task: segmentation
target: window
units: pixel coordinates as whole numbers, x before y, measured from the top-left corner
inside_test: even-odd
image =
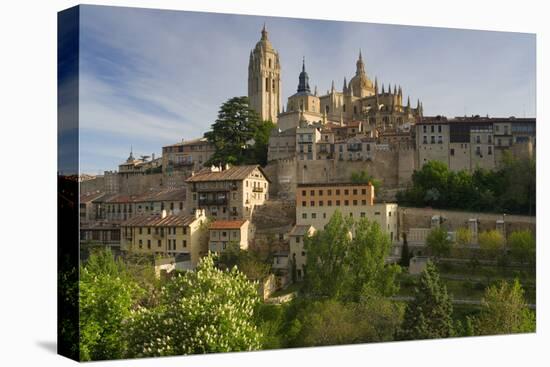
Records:
[[[441,133],[442,131],[442,126],[440,125],[438,125],[438,133]]]
[[[311,190],[310,193],[311,196],[314,196],[315,195],[315,191],[313,190]]]
[[[302,190],[302,196],[306,196],[306,191],[304,190]]]
[[[442,144],[443,143],[443,139],[442,136],[438,136],[438,144]]]
[[[341,204],[340,200],[336,200],[336,206],[340,206],[340,202]]]
[[[322,196],[323,194],[323,190],[319,190],[319,195]]]
[[[302,206],[305,207],[306,205],[306,201],[302,201]]]
[[[435,144],[435,136],[431,136],[430,142],[431,144]]]
[[[340,195],[340,191],[338,188],[336,191],[336,195]]]
[[[349,195],[349,190],[347,189],[344,190],[344,195]]]
[[[357,189],[353,189],[353,195],[357,195],[358,192]]]
[[[310,201],[310,206],[313,207],[315,206],[315,202],[314,201]]]
[[[307,219],[307,213],[302,213],[302,217],[303,219]]]
[[[312,219],[316,219],[316,213],[312,213],[311,216]]]
[[[142,232],[142,227],[139,227],[139,233],[141,236]]]
[[[332,200],[328,200],[327,202],[327,206],[332,206]]]
[[[157,243],[157,244],[160,249],[161,245],[161,240],[158,240]],[[170,239],[169,242],[170,244]]]
[[[265,80],[265,91],[268,92],[269,92],[269,78],[266,77]]]
[[[476,143],[479,144],[481,143],[481,138],[478,134],[476,137]]]
[[[431,132],[434,133],[435,131],[435,127],[433,124],[431,127]]]
[[[300,239],[302,239],[298,236],[296,236],[295,241],[296,243],[300,243]]]
[[[323,213],[323,218],[326,219],[326,213]]]
[[[426,133],[427,133],[427,126],[425,125],[423,125],[423,132]]]
[[[492,136],[490,135],[488,135],[488,144],[492,144]]]
[[[375,215],[380,215],[380,211],[379,213],[378,211],[373,214]]]
[[[332,190],[329,189],[327,192],[328,195],[332,195]]]
[[[361,218],[363,218],[367,215],[366,214],[365,212],[361,212],[360,215]]]
[[[366,195],[366,189],[362,189],[362,195]]]
[[[187,243],[186,240],[182,240],[182,244],[184,248],[187,247]]]
[[[357,206],[358,202],[357,200],[353,200],[353,205],[356,206]]]
[[[319,201],[319,205],[318,203],[319,206],[323,206],[323,201]]]
[[[148,227],[147,230],[147,234],[149,234],[150,236],[151,232],[151,227]]]
[[[366,205],[367,204],[366,200],[362,200],[362,205]]]
[[[423,144],[428,144],[427,136],[425,134],[423,137]]]
[[[451,148],[450,151],[450,155],[453,156],[454,156],[455,153],[454,148]]]
[[[344,203],[345,206],[348,206],[349,204],[349,200],[345,200]]]
[[[488,148],[488,155],[492,155],[492,148],[490,145]]]
[[[147,248],[150,249],[151,249],[151,240],[147,240]]]
[[[226,237],[227,236],[227,232],[223,231],[222,234],[223,237]]]

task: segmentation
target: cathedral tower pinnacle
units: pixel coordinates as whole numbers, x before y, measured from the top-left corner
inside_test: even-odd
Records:
[[[248,94],[250,106],[258,113],[263,120],[270,120],[275,123],[277,122],[277,116],[280,111],[281,71],[278,52],[273,47],[268,37],[268,32],[264,23],[261,33],[261,37],[250,54],[248,70]]]

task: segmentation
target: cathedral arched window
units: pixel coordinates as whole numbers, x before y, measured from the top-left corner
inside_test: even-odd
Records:
[[[346,104],[343,104],[343,112],[346,112]]]
[[[273,78],[272,83],[272,91],[275,92],[275,81]]]
[[[266,77],[265,80],[265,91],[268,92],[269,92],[269,87],[270,83],[269,82],[269,78]]]
[[[271,59],[268,59],[269,68],[273,67],[272,66],[272,64]]]

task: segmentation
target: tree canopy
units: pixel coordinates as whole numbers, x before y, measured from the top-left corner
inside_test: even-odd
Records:
[[[362,294],[373,290],[382,295],[393,295],[397,290],[396,275],[401,271],[398,265],[386,264],[386,259],[389,254],[391,244],[388,235],[382,230],[378,224],[365,218],[355,221],[351,217],[344,218],[339,211],[336,211],[324,229],[318,231],[311,237],[304,239],[304,246],[307,253],[307,258],[305,270],[305,284],[304,291],[315,298],[329,298],[350,301],[356,301],[360,299]]]
[[[436,208],[445,208],[489,212],[503,212],[534,215],[536,207],[536,168],[534,159],[517,158],[505,152],[501,167],[494,170],[489,170],[478,168],[471,173],[465,170],[456,172],[449,170],[446,164],[439,161],[429,161],[413,173],[411,186],[405,190],[398,193],[397,198],[400,205],[407,205],[420,207],[429,206]]]
[[[446,229],[442,227],[436,227],[431,230],[428,235],[426,239],[426,244],[427,248],[431,251],[432,255],[438,258],[448,255],[450,253],[452,242],[450,238]]]
[[[447,292],[446,286],[441,282],[437,268],[433,263],[428,262],[427,266],[420,278],[418,287],[415,288],[414,299],[407,304],[403,323],[400,330],[397,335],[398,339],[408,340],[440,338],[451,337],[455,335],[454,325],[452,317],[453,309],[451,300]]]
[[[242,164],[256,164],[265,165],[267,162],[267,150],[269,135],[275,125],[270,121],[262,121],[256,111],[249,106],[249,102],[247,97],[234,97],[223,103],[218,113],[218,117],[212,126],[211,131],[205,132],[204,137],[215,146],[215,152],[205,165],[233,164],[237,165]]]

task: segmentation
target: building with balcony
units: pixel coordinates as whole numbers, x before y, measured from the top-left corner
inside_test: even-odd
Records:
[[[188,258],[192,269],[196,266],[200,258],[208,253],[206,228],[201,224],[207,219],[204,210],[198,210],[192,215],[186,215],[182,213],[169,215],[165,209],[161,214],[141,215],[136,216],[120,224],[121,250],[125,251],[162,256],[171,256],[180,258]]]
[[[218,220],[211,223],[209,227],[209,251],[219,253],[225,251],[227,247],[230,243],[234,243],[238,245],[240,249],[247,250],[249,243],[253,236],[250,223],[248,220]]]
[[[269,180],[260,165],[230,166],[221,167],[213,167],[202,170],[194,174],[186,180],[188,192],[188,211],[193,212],[197,209],[205,209],[207,215],[219,219],[250,219],[255,207],[259,205],[263,205],[268,198],[269,186]]]

